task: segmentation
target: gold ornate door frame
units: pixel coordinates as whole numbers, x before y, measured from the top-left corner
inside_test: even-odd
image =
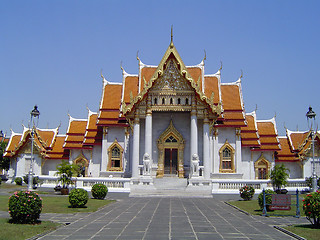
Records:
[[[183,137],[177,130],[173,125],[172,120],[171,120],[169,125],[167,129],[161,134],[157,142],[158,146],[158,164],[157,177],[160,178],[164,176],[164,165],[165,149],[168,148],[174,148],[178,149],[178,177],[180,178],[184,178],[184,158],[183,154],[184,150],[184,141]]]

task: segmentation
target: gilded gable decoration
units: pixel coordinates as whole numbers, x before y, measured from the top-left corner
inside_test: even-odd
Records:
[[[200,100],[210,106],[212,113],[218,115],[219,115],[223,112],[221,103],[215,106],[211,97],[204,94],[200,88],[201,79],[194,79],[192,78],[178,53],[173,43],[171,43],[156,70],[149,81],[147,82],[143,79],[144,83],[144,87],[140,93],[132,99],[130,99],[130,103],[126,104],[123,100],[121,104],[122,112],[125,115],[130,112],[134,110],[135,105],[143,100],[145,96],[153,87],[165,89],[171,89],[188,88],[197,94]],[[182,79],[190,85],[182,84]],[[173,83],[176,78],[178,83]],[[170,77],[174,78],[169,80]],[[157,83],[159,81],[162,83]],[[155,84],[153,83],[157,81]],[[170,98],[169,101],[170,104]]]

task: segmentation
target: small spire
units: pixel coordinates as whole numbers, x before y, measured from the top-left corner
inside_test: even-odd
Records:
[[[139,50],[138,49],[136,56],[137,60],[140,61],[140,59],[138,55],[139,54]]]
[[[124,70],[122,66],[122,60],[120,63],[120,67],[123,72]]]
[[[221,71],[223,66],[221,59],[220,61],[220,66],[219,71]]]
[[[242,79],[243,75],[243,72],[241,68],[241,75],[239,79]]]
[[[256,112],[258,109],[258,107],[256,103],[256,107],[254,111]]]
[[[203,61],[207,60],[206,59],[206,50],[204,48],[204,56]]]
[[[172,49],[173,45],[173,25],[171,25],[171,39],[170,46]]]

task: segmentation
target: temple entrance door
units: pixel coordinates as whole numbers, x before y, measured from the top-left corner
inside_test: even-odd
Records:
[[[177,165],[178,167],[178,149],[176,148],[165,148],[165,159],[164,170],[164,174],[172,174],[176,175],[178,170]]]

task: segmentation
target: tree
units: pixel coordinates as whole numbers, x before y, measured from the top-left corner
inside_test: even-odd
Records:
[[[57,166],[57,172],[56,174],[60,176],[58,180],[61,181],[62,185],[63,185],[62,188],[69,188],[67,187],[71,184],[73,184],[72,179],[71,179],[74,174],[75,176],[78,171],[78,166],[74,164],[70,164],[66,161],[62,161],[62,163]]]
[[[277,193],[281,191],[281,187],[287,185],[287,179],[289,176],[288,171],[290,170],[283,165],[285,164],[280,164],[282,165],[275,165],[271,172],[270,177],[274,189]]]
[[[3,157],[3,155],[5,151],[7,144],[7,143],[8,142],[4,141],[0,143],[0,169],[9,170],[10,164],[10,159],[6,157]]]

